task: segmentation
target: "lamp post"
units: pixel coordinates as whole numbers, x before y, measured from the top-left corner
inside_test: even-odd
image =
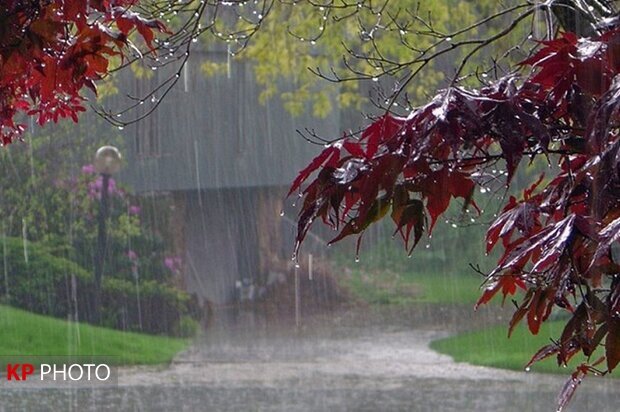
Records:
[[[111,146],[102,146],[97,151],[95,155],[94,164],[95,170],[101,175],[102,180],[100,206],[98,216],[97,249],[95,259],[95,289],[93,305],[93,314],[95,323],[100,323],[101,319],[101,286],[104,269],[104,264],[107,252],[107,239],[106,224],[108,216],[109,202],[109,182],[111,175],[116,173],[120,170],[122,158],[118,148]]]

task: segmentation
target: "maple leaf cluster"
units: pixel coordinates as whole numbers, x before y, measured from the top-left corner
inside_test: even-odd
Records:
[[[520,73],[501,78],[477,90],[470,90],[456,85],[442,91],[427,104],[402,117],[388,113],[377,119],[357,137],[346,137],[326,147],[294,181],[289,194],[299,190],[304,202],[299,213],[296,252],[312,224],[317,218],[339,231],[332,243],[351,235],[361,236],[369,225],[389,215],[410,253],[425,233],[430,235],[435,224],[454,198],[461,199],[466,207],[477,208],[473,194],[486,167],[500,160],[505,164],[505,182],[508,186],[524,157],[543,156],[558,172],[548,180],[542,176],[518,198],[512,195],[486,234],[486,252],[501,244],[503,251],[495,268],[487,277],[487,286],[477,304],[486,303],[500,291],[505,298],[523,289],[523,297],[510,323],[510,332],[524,317],[533,335],[556,307],[571,314],[560,337],[533,356],[531,363],[556,354],[558,363],[564,365],[579,351],[589,360],[576,370],[559,398],[561,407],[569,400],[581,379],[590,372],[610,373],[620,362],[620,265],[612,249],[620,238],[620,36],[620,26],[611,24],[605,33],[590,38],[581,38],[571,33],[563,33],[553,40],[542,42],[538,51],[520,64]],[[604,359],[590,359],[597,347],[604,347]],[[607,369],[600,371],[594,367],[604,361]]]
[[[156,20],[146,19],[135,11],[138,0],[62,0],[30,1],[6,0],[0,7],[0,137],[2,144],[9,144],[23,133],[25,126],[16,120],[20,113],[36,117],[39,124],[66,118],[70,118],[77,122],[79,112],[85,111],[83,91],[87,88],[96,92],[95,83],[109,72],[109,61],[112,56],[123,57],[129,42],[129,37],[135,30],[151,50],[155,32],[165,31],[163,24]]]

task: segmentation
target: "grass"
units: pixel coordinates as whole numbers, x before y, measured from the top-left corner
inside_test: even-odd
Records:
[[[425,274],[409,272],[398,273],[387,270],[366,271],[353,268],[344,277],[344,286],[358,298],[371,304],[389,304],[404,305],[416,303],[436,303],[469,304],[473,306],[480,296],[480,286],[482,281],[480,277],[470,273],[452,274]]]
[[[111,365],[157,364],[170,362],[175,355],[187,347],[191,340],[141,334],[98,327],[86,324],[72,323],[59,319],[40,315],[7,306],[0,305],[0,328],[2,335],[0,342],[0,355],[7,361],[15,362],[18,357],[36,357],[34,362],[45,363],[58,356],[102,357]]]
[[[480,296],[483,278],[469,267],[470,262],[481,266],[481,271],[486,271],[498,256],[481,257],[484,246],[484,228],[480,226],[472,226],[455,229],[450,225],[439,222],[434,231],[432,240],[425,246],[421,243],[414,252],[412,259],[407,258],[407,254],[399,240],[392,239],[393,228],[388,224],[380,230],[373,244],[362,251],[360,263],[352,263],[354,253],[345,246],[335,252],[332,258],[336,265],[347,268],[342,284],[356,297],[371,304],[390,304],[403,305],[419,303],[464,304],[473,306]],[[460,216],[461,210],[457,208],[451,212],[455,216]]]
[[[524,324],[520,324],[513,332],[509,340],[507,336],[507,326],[498,326],[478,331],[464,333],[451,337],[431,342],[431,348],[441,353],[452,356],[456,362],[465,362],[473,364],[515,370],[522,370],[534,354],[543,346],[550,343],[550,338],[558,338],[566,322],[558,320],[543,323],[537,336],[531,335]],[[577,354],[570,362],[567,369],[557,366],[556,358],[553,356],[531,366],[532,371],[548,373],[560,373],[565,374],[584,360]],[[595,352],[592,359],[598,359],[602,354]]]

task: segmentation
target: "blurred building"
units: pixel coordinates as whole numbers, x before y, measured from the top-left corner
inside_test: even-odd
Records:
[[[343,122],[340,111],[334,110],[327,118],[317,119],[308,113],[295,117],[285,110],[278,96],[264,104],[258,103],[261,89],[249,64],[237,62],[228,66],[225,73],[206,77],[200,70],[200,56],[193,56],[179,82],[162,101],[157,110],[143,120],[125,129],[127,165],[121,178],[138,193],[156,199],[166,197],[171,203],[172,212],[169,227],[177,253],[184,259],[182,282],[187,290],[219,305],[234,301],[241,283],[262,284],[268,279],[270,267],[277,261],[290,260],[294,237],[294,211],[280,218],[286,191],[297,174],[323,147],[308,143],[295,132],[311,126],[320,136],[339,137]],[[133,79],[121,84],[124,90],[136,96],[146,94],[170,75],[160,68],[149,81]],[[146,101],[143,110],[147,110],[152,102]],[[155,93],[151,100],[162,98]]]

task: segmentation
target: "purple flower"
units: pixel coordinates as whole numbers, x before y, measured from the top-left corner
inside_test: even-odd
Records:
[[[179,273],[181,269],[182,261],[180,257],[173,256],[169,256],[164,258],[164,266],[174,273]]]
[[[91,184],[93,188],[97,190],[101,190],[103,185],[103,180],[101,176],[100,176]]]
[[[141,211],[141,209],[139,206],[135,205],[131,205],[129,208],[128,213],[131,215],[139,215]]]
[[[128,258],[133,261],[137,260],[138,259],[138,255],[133,250],[129,250],[127,253]]]
[[[171,257],[166,257],[164,260],[164,264],[169,270],[173,271],[174,269],[174,259]]]
[[[95,180],[88,183],[88,197],[92,199],[96,198],[100,200],[103,187],[103,176],[98,176]],[[108,185],[108,193],[112,196],[117,196],[122,198],[124,194],[123,190],[117,187],[115,180],[113,178],[109,178]]]
[[[110,194],[117,194],[118,191],[117,188],[115,180],[113,178],[109,178],[108,189]],[[101,180],[100,186],[102,187],[102,182]]]
[[[82,166],[82,170],[81,168],[82,173],[87,174],[91,174],[95,173],[95,169],[94,165],[90,164],[89,164]]]

